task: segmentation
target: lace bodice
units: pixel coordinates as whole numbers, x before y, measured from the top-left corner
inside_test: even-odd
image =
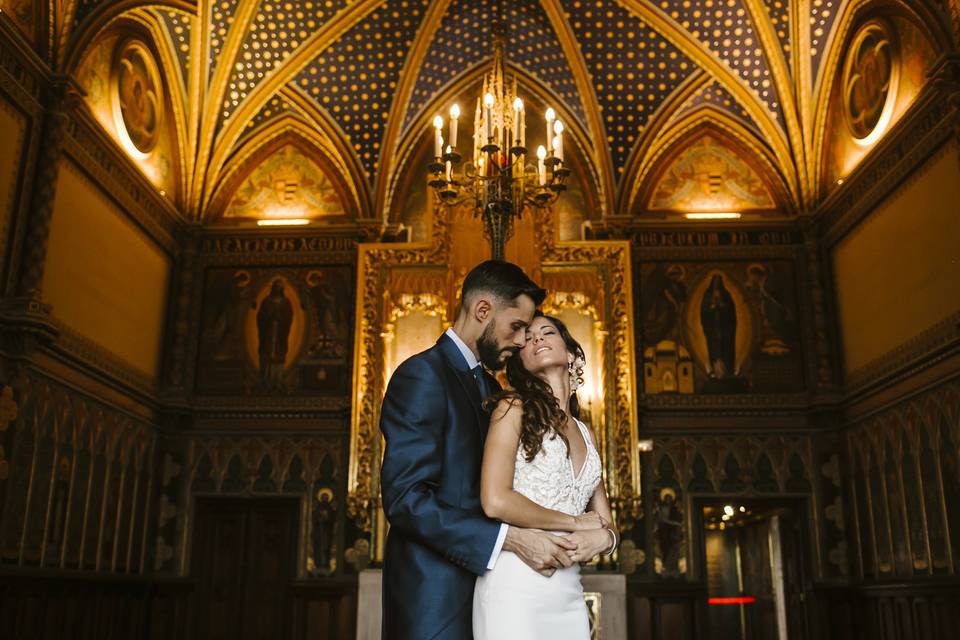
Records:
[[[566,447],[562,439],[551,432],[544,435],[541,449],[532,462],[527,462],[522,445],[518,447],[515,462],[513,489],[541,506],[571,515],[580,515],[584,512],[601,478],[601,461],[584,424],[576,420],[587,449],[585,460],[577,475],[572,459],[568,457]]]

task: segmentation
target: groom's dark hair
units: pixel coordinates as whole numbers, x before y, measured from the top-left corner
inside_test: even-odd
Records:
[[[517,298],[521,295],[526,295],[531,298],[537,307],[545,300],[546,292],[528,277],[518,265],[508,262],[496,260],[488,260],[479,264],[470,271],[463,282],[461,297],[461,309],[466,308],[474,295],[481,292],[490,293],[508,306],[515,306]]]

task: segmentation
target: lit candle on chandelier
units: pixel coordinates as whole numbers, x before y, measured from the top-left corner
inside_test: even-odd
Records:
[[[517,146],[522,146],[521,137],[521,115],[523,111],[523,102],[521,98],[517,97],[514,101],[513,106],[514,110],[513,127],[513,131],[512,131],[514,143]]]
[[[548,145],[552,147],[551,142],[553,138],[553,125],[556,115],[554,110],[552,107],[547,109],[545,114],[546,122],[546,141]]]
[[[545,185],[546,179],[546,170],[545,166],[546,150],[541,144],[537,149],[538,165],[538,175],[539,185],[541,186]]]
[[[458,104],[454,104],[450,110],[450,145],[451,151],[456,148],[457,144],[458,126],[458,121],[460,114],[460,109]]]
[[[494,104],[494,95],[488,92],[484,97],[484,114],[485,134],[488,142],[493,137],[492,123],[492,112]]]
[[[556,158],[562,162],[563,160],[563,138],[562,136],[564,127],[561,121],[557,120],[554,124],[554,132],[556,136],[554,139],[554,154]]]
[[[452,182],[452,162],[448,159],[445,164],[446,170],[446,178],[447,182]],[[446,151],[447,154],[451,154],[453,149],[452,150],[452,146],[447,146]]]
[[[443,120],[440,115],[436,115],[433,121],[433,125],[435,129],[435,157],[439,158],[442,154],[442,135],[441,133],[443,125]]]

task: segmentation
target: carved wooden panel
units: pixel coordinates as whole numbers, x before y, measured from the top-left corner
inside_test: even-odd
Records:
[[[851,465],[855,526],[851,532],[855,570],[864,578],[896,577],[902,579],[956,574],[959,567],[957,555],[960,550],[960,517],[957,507],[960,502],[960,469],[957,462],[960,443],[960,382],[954,380],[928,392],[900,403],[854,426],[847,436]]]
[[[6,478],[0,478],[5,497],[0,528],[0,562],[58,569],[87,569],[105,573],[144,573],[145,524],[148,515],[156,437],[154,427],[42,377],[32,376],[18,396],[19,415],[7,434],[4,446],[10,453]]]

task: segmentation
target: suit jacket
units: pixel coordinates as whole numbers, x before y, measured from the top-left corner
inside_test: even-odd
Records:
[[[383,569],[383,639],[412,640],[440,639],[465,640],[472,638],[472,600],[476,576],[484,574],[499,533],[500,523],[484,517],[480,501],[480,474],[483,448],[490,417],[482,409],[478,385],[456,344],[444,334],[435,346],[403,362],[392,375],[383,401],[380,426],[386,442],[381,473],[383,506],[389,525]],[[494,378],[486,376],[490,390],[499,389]]]

